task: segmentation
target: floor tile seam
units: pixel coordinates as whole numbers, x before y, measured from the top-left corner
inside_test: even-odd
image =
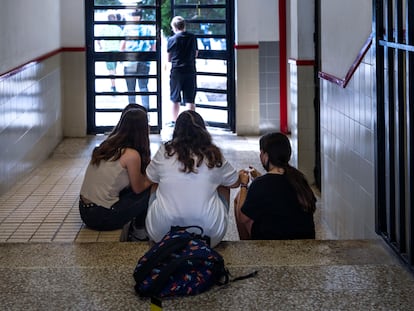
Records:
[[[6,240],[6,242],[10,241],[17,239],[25,239],[27,243],[28,242],[35,236],[42,224],[41,222],[37,223],[30,223],[32,224],[36,224],[37,226],[37,228],[33,230],[27,230],[29,229],[24,230],[24,227],[25,223],[20,223],[18,227],[10,234]],[[32,232],[26,236],[24,233],[25,232]]]

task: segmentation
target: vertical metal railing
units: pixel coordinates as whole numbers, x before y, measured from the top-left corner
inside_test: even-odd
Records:
[[[414,51],[409,51],[407,58],[408,62],[407,67],[408,72],[407,77],[407,83],[408,87],[407,96],[408,100],[407,107],[407,114],[409,122],[407,122],[407,139],[408,143],[407,152],[407,177],[408,183],[407,190],[407,206],[410,207],[407,214],[408,224],[407,243],[408,247],[407,254],[407,259],[412,268],[414,264],[414,207],[413,209],[414,201],[414,182],[411,181],[414,177],[414,125],[411,123],[414,122]],[[407,44],[412,47],[414,47],[414,0],[409,0],[406,5],[407,9],[406,8],[407,15],[406,19],[407,29]]]
[[[374,0],[374,21],[376,36],[376,65],[377,115],[377,128],[376,158],[377,162],[376,179],[377,202],[376,207],[376,230],[406,263],[410,269],[414,271],[414,236],[413,227],[414,215],[413,185],[411,181],[413,175],[413,164],[414,129],[412,122],[414,118],[414,86],[414,69],[414,0]]]

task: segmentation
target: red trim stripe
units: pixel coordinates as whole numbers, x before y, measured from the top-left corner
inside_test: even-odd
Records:
[[[86,47],[64,47],[57,49],[40,56],[34,59],[14,68],[4,73],[0,74],[0,81],[16,74],[34,65],[54,56],[60,53],[65,52],[82,52],[86,51]]]
[[[287,134],[289,133],[288,123],[287,104],[287,56],[286,26],[286,0],[279,0],[279,11],[280,47],[280,132]]]
[[[327,80],[340,86],[344,88],[347,86],[350,80],[363,59],[370,48],[372,44],[372,41],[374,37],[373,33],[372,32],[364,45],[346,74],[345,78],[339,78],[331,74],[324,72],[320,71],[318,74],[319,78]]]
[[[287,61],[291,64],[295,64],[297,66],[315,66],[315,60],[300,60],[291,58]]]
[[[62,50],[60,51],[65,52],[82,52],[86,51],[86,47],[64,47],[60,49]]]
[[[344,87],[345,83],[345,80],[337,77],[333,75],[323,72],[319,72],[318,75],[319,78],[323,79],[338,85],[342,87]]]

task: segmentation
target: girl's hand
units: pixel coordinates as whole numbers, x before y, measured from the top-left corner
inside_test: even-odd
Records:
[[[239,175],[240,183],[242,184],[246,184],[246,186],[249,182],[249,172],[247,170],[243,169],[239,171]]]
[[[254,168],[253,166],[249,166],[250,171],[249,172],[252,179],[253,180],[258,177],[261,176],[261,173]]]

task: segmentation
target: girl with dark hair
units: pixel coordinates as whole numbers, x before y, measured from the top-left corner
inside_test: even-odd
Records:
[[[178,116],[171,140],[162,145],[147,168],[147,177],[155,184],[149,202],[149,206],[146,221],[146,228],[150,239],[156,242],[160,241],[172,226],[199,226],[203,228],[205,234],[210,237],[212,247],[218,244],[224,236],[227,228],[230,193],[230,188],[239,187],[239,174],[224,157],[221,151],[213,142],[210,134],[205,127],[205,122],[199,114],[191,110],[185,110]]]
[[[132,220],[144,227],[145,219],[148,203],[150,182],[145,177],[145,170],[150,160],[149,129],[147,115],[142,109],[130,109],[123,114],[117,126],[117,130],[112,132],[110,136],[98,146],[94,148],[91,160],[87,168],[80,193],[79,209],[82,220],[89,228],[97,230],[113,230],[122,228],[126,223]]]
[[[259,239],[263,240],[276,239],[315,239],[315,227],[313,217],[316,207],[316,199],[304,175],[288,163],[291,156],[291,147],[288,137],[281,133],[269,133],[260,138],[260,159],[267,174],[261,176],[255,168],[249,173],[254,180],[248,189],[249,175],[246,171],[240,176],[241,188],[235,200],[235,217],[240,239]]]
[[[139,105],[135,103],[129,103],[131,104],[127,104],[123,109],[121,113],[121,115],[117,125],[116,125],[108,135],[108,138],[114,135],[119,129],[120,123],[124,114],[128,111],[134,109],[139,109],[143,111],[147,114],[148,113],[147,109],[143,106]]]

